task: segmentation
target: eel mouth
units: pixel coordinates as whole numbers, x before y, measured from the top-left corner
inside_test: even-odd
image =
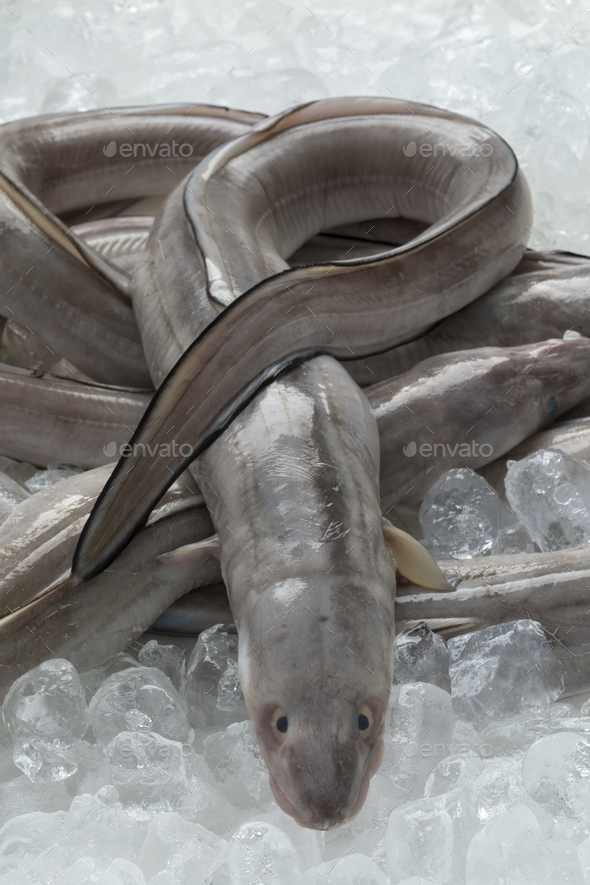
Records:
[[[382,739],[375,754],[360,783],[357,795],[347,815],[342,819],[333,821],[329,819],[321,823],[313,824],[308,821],[302,816],[300,811],[283,793],[273,775],[269,774],[270,787],[277,804],[282,811],[292,817],[300,827],[315,830],[325,831],[339,828],[355,817],[363,807],[369,790],[370,781],[380,766],[384,755],[384,743]]]

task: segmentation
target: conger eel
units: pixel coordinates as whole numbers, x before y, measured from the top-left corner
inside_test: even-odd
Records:
[[[313,102],[256,124],[250,131],[209,154],[166,201],[152,231],[145,255],[133,274],[132,290],[147,360],[157,385],[167,376],[131,439],[132,453],[120,460],[97,502],[78,544],[72,570],[77,579],[88,579],[108,566],[129,541],[169,485],[229,424],[260,387],[292,363],[323,353],[343,360],[374,354],[418,336],[440,319],[474,300],[515,268],[524,251],[531,221],[531,195],[512,151],[500,137],[474,120],[428,106],[381,98],[345,98]],[[393,215],[420,221],[428,225],[405,245],[355,260],[288,269],[284,258],[320,230],[356,221]],[[141,457],[141,444],[170,442],[176,440],[176,455],[152,458]],[[402,148],[413,141],[429,148],[407,157]],[[192,300],[208,292],[209,311],[197,310]],[[138,301],[158,293],[151,318],[149,305],[139,311]],[[434,150],[444,142],[447,156]]]

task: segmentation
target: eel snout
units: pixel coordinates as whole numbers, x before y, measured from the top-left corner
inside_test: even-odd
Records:
[[[377,699],[369,699],[360,706],[361,714],[355,707],[346,718],[354,721],[354,727],[337,729],[338,720],[329,718],[314,727],[307,722],[296,722],[287,726],[287,717],[283,708],[279,708],[278,715],[269,710],[260,717],[259,724],[262,739],[259,743],[268,767],[270,786],[274,797],[281,810],[292,817],[302,827],[319,830],[333,829],[342,825],[357,815],[365,803],[371,779],[380,766],[384,754],[383,733],[383,707]]]

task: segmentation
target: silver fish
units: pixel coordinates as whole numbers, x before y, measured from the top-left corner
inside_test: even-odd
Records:
[[[164,194],[215,147],[247,131],[262,116],[203,105],[185,106],[163,105],[150,108],[127,108],[70,115],[45,115],[0,126],[0,227],[3,235],[0,247],[5,294],[0,312],[41,335],[54,350],[72,361],[81,371],[100,382],[148,388],[151,384],[129,299],[129,274],[80,238],[62,218],[75,211],[113,201],[132,201],[149,194]],[[178,151],[169,143],[175,140]]]
[[[380,491],[382,512],[398,514],[399,504],[421,499],[424,490],[445,470],[452,466],[478,467],[517,441],[521,442],[506,457],[520,457],[537,448],[558,445],[578,457],[590,458],[589,420],[559,424],[541,434],[519,441],[567,408],[588,389],[587,367],[590,340],[579,339],[553,341],[516,349],[485,348],[436,357],[388,383],[366,388],[364,394],[377,421],[381,452]],[[71,382],[7,367],[0,374],[0,399],[7,426],[0,429],[0,450],[44,465],[60,456],[86,467],[110,460],[104,451],[106,440],[125,442],[126,435],[142,415],[151,395]],[[434,438],[445,447],[445,456],[432,459],[418,451],[401,456],[411,441],[422,443]],[[505,457],[480,469],[486,476],[505,473]],[[477,449],[473,455],[471,443],[462,442],[474,425],[478,426],[472,436],[494,451]],[[101,485],[93,485],[95,499]],[[469,453],[462,452],[462,445],[468,445]]]
[[[483,348],[430,358],[402,376],[365,389],[379,429],[381,453],[381,504],[385,513],[393,504],[418,502],[440,474],[454,465],[478,468],[497,458],[590,393],[590,381],[587,371],[589,339],[573,339],[562,339],[519,348]],[[0,408],[4,417],[0,430],[0,454],[44,465],[60,460],[88,468],[111,462],[137,426],[153,394],[61,379],[46,374],[0,365]]]
[[[371,777],[383,757],[382,736],[393,671],[395,565],[386,547],[393,546],[398,566],[405,574],[422,575],[430,586],[449,587],[421,545],[382,522],[378,496],[379,438],[368,402],[343,368],[330,357],[319,357],[289,371],[262,392],[197,461],[195,474],[219,533],[207,543],[193,544],[160,557],[163,570],[171,579],[190,575],[211,549],[220,549],[221,567],[239,636],[239,669],[244,696],[270,776],[271,789],[279,806],[304,826],[327,830],[356,815],[364,803]]]
[[[408,371],[419,362],[438,354],[487,346],[507,347],[562,336],[569,330],[590,337],[590,258],[566,254],[542,253],[527,253],[520,265],[522,272],[508,276],[480,298],[442,321],[426,334],[407,344],[366,360],[349,363],[347,367],[359,385],[367,385]]]
[[[87,469],[112,462],[115,454],[125,445],[142,416],[151,399],[151,393],[65,380],[52,375],[8,365],[0,364],[0,454],[41,466],[57,462],[71,463]]]
[[[525,439],[590,395],[590,338],[551,340],[520,347],[506,348],[485,347],[437,356],[425,360],[406,373],[364,389],[377,421],[381,443],[381,504],[383,513],[391,517],[396,505],[420,502],[427,491],[444,472],[454,467],[482,468],[481,473],[487,478],[505,468],[506,457],[514,457],[514,446],[528,450],[531,440]]]
[[[73,587],[69,566],[75,545],[92,505],[113,466],[109,465],[91,470],[43,490],[17,505],[0,527],[0,698],[17,677],[52,654],[63,655],[81,669],[95,666],[111,658],[144,632],[169,605],[193,587],[214,584],[220,580],[219,563],[213,558],[191,573],[190,580],[181,579],[173,584],[154,577],[158,556],[174,546],[210,536],[213,528],[202,498],[189,477],[175,484],[114,568],[108,570],[82,587]]]
[[[131,443],[163,440],[173,427],[177,445],[190,444],[191,455],[152,459],[130,456],[118,465],[81,537],[73,568],[78,579],[98,573],[120,552],[175,476],[218,436],[261,386],[291,362],[323,351],[341,358],[374,352],[416,335],[436,321],[484,292],[518,263],[524,250],[530,215],[530,194],[511,151],[494,133],[477,123],[437,109],[385,99],[355,98],[310,103],[266,122],[207,157],[165,203],[151,233],[145,261],[140,262],[133,275],[134,302],[150,370],[157,385],[201,328],[207,327],[178,363],[150,406]],[[320,228],[389,213],[428,220],[430,226],[404,246],[359,260],[287,270],[280,253],[289,254]],[[401,147],[413,138],[428,142],[440,136],[458,146],[492,146],[492,157],[478,158],[472,175],[458,157],[435,163],[426,187],[422,158],[406,158]],[[304,188],[306,196],[305,212],[284,197]],[[346,139],[347,150],[334,155],[324,147],[338,137]],[[265,186],[241,187],[245,175],[251,184],[261,178]]]

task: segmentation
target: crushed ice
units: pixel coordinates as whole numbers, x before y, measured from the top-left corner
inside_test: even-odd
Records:
[[[79,675],[68,661],[52,658],[15,681],[3,705],[3,719],[8,733],[0,734],[0,883],[9,883],[103,882],[107,885],[253,885],[271,883],[306,885],[416,882],[476,885],[512,881],[584,883],[590,868],[590,701],[580,708],[557,700],[564,686],[560,668],[539,624],[526,620],[486,628],[447,643],[423,626],[400,638],[397,645],[398,674],[387,719],[384,758],[359,817],[327,834],[301,829],[275,805],[252,725],[236,705],[231,720],[220,688],[231,660],[233,633],[218,624],[192,652],[195,660],[214,659],[215,667],[194,668],[191,682],[182,679],[184,650],[152,640],[139,650],[140,663],[126,652],[106,665]],[[188,719],[189,699],[208,694],[217,700]]]

